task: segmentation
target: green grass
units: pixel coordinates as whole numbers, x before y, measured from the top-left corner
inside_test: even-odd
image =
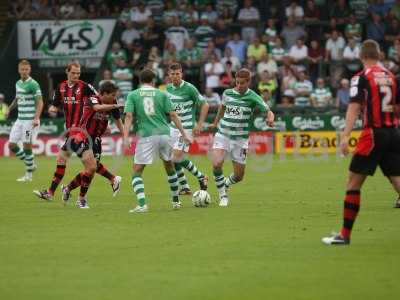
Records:
[[[245,181],[230,190],[231,206],[222,209],[216,205],[216,191],[212,180],[210,191],[214,204],[207,208],[193,208],[189,197],[183,200],[184,208],[179,211],[171,211],[166,180],[160,162],[146,169],[144,177],[146,193],[150,201],[150,213],[143,215],[132,215],[127,212],[136,201],[130,187],[131,158],[116,162],[108,158],[103,159],[106,165],[118,165],[118,172],[124,177],[123,188],[118,198],[112,199],[110,187],[103,178],[96,177],[89,193],[90,210],[78,210],[71,204],[65,208],[61,206],[58,193],[53,203],[40,202],[30,193],[33,189],[47,186],[55,165],[54,158],[39,158],[34,183],[19,184],[14,180],[24,172],[21,162],[15,159],[0,158],[0,299],[142,299],[306,299],[398,299],[400,271],[400,211],[392,208],[395,195],[387,181],[380,173],[368,180],[363,191],[361,213],[356,223],[351,246],[332,248],[323,245],[320,241],[321,237],[340,227],[342,203],[348,160],[304,161],[292,159],[281,161],[276,157],[270,172],[262,171],[264,162],[259,159],[250,159]],[[64,181],[70,180],[80,167],[78,160],[73,158]],[[210,164],[205,158],[193,157],[201,168],[211,175]],[[228,163],[224,173],[232,169]],[[193,187],[195,182],[190,178]]]

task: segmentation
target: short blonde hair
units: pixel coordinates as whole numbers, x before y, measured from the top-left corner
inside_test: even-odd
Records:
[[[24,65],[31,66],[30,62],[28,60],[24,59],[20,61],[18,65],[19,66]]]

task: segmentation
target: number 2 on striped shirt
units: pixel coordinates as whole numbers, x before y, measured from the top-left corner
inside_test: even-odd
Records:
[[[154,99],[151,97],[144,97],[143,100],[144,110],[146,114],[146,115],[151,116],[149,115],[154,115],[155,113],[154,103]]]
[[[388,86],[381,85],[380,88],[380,93],[383,95],[381,108],[382,110],[382,112],[392,112],[393,110],[393,106],[389,103],[391,103],[392,95],[392,91],[390,87]]]

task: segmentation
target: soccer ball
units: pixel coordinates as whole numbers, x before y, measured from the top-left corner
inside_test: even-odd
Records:
[[[199,190],[195,192],[194,193],[192,199],[193,205],[196,207],[207,207],[211,202],[211,198],[208,192],[203,190]]]

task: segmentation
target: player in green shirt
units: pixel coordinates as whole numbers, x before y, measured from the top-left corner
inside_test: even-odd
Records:
[[[144,189],[142,174],[146,165],[152,164],[155,155],[157,155],[163,160],[165,169],[167,173],[172,196],[173,209],[180,209],[180,204],[178,194],[178,180],[172,160],[172,150],[170,144],[170,129],[166,115],[168,114],[175,125],[180,132],[184,143],[190,144],[191,141],[183,127],[179,118],[166,94],[155,88],[154,83],[156,75],[151,69],[144,69],[140,74],[140,79],[141,87],[135,90],[129,94],[125,106],[124,144],[126,148],[131,125],[135,120],[136,132],[139,137],[139,139],[136,145],[133,170],[132,185],[134,191],[140,204],[129,212],[143,213],[148,211]]]
[[[20,160],[24,161],[26,169],[25,175],[16,181],[23,182],[32,181],[32,173],[36,168],[34,162],[34,158],[32,150],[32,141],[36,138],[40,124],[40,117],[43,107],[42,93],[39,85],[34,79],[30,77],[31,69],[31,64],[26,60],[22,60],[18,65],[18,70],[20,77],[16,84],[16,96],[9,108],[9,112],[18,106],[18,117],[11,130],[9,140],[9,148]],[[19,141],[23,143],[23,149],[20,149],[18,145]]]
[[[212,154],[213,172],[220,199],[219,206],[227,206],[229,201],[225,190],[231,185],[239,182],[244,178],[250,123],[255,108],[258,108],[265,116],[268,126],[273,126],[274,120],[274,115],[267,105],[258,94],[249,88],[251,81],[251,72],[247,69],[241,69],[236,74],[235,80],[236,84],[235,88],[225,90],[222,99],[222,103],[219,108],[216,118],[209,128],[219,128],[214,138]],[[229,177],[225,178],[222,170],[226,153],[230,153],[234,171]]]
[[[196,87],[182,79],[183,75],[182,68],[179,63],[174,63],[169,66],[168,75],[171,81],[171,82],[167,87],[167,94],[172,104],[175,111],[181,120],[183,127],[192,139],[192,134],[197,135],[201,132],[203,125],[208,113],[209,106],[203,99]],[[179,182],[182,187],[180,191],[180,195],[191,195],[191,191],[185,176],[183,169],[184,167],[188,170],[198,179],[201,190],[207,190],[208,177],[204,175],[198,169],[193,162],[185,158],[185,153],[188,153],[189,149],[189,144],[185,144],[180,133],[172,123],[171,125],[171,142],[173,149],[173,159]],[[195,112],[197,107],[201,107],[199,120],[196,125]]]

